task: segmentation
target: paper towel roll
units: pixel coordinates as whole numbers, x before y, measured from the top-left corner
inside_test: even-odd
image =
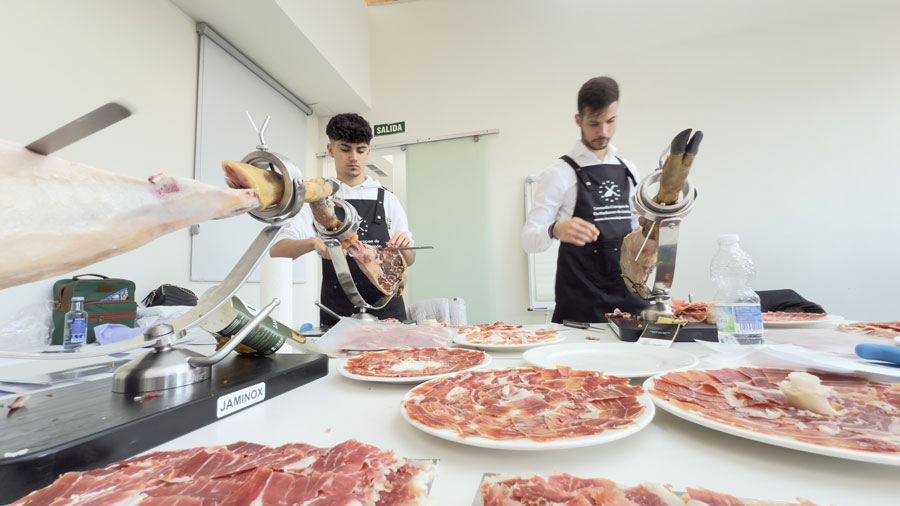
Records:
[[[293,288],[293,259],[282,257],[274,258],[266,255],[261,262],[260,271],[260,307],[264,307],[274,298],[279,298],[281,302],[274,310],[270,316],[279,322],[293,328],[293,306],[292,302]]]

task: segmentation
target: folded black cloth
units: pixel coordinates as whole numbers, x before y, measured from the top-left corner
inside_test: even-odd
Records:
[[[803,313],[826,313],[822,306],[813,302],[809,301],[792,289],[780,289],[776,290],[765,290],[755,292],[760,296],[761,312],[777,311]]]

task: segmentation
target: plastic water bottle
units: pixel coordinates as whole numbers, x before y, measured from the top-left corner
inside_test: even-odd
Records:
[[[752,289],[750,285],[755,275],[755,269],[752,261],[748,254],[740,248],[738,234],[725,234],[718,238],[719,250],[713,257],[710,268],[711,279],[717,290],[714,300],[719,342],[748,345],[760,345],[765,343],[759,296]]]
[[[64,351],[75,351],[87,342],[87,313],[83,310],[84,297],[72,297],[71,302],[71,309],[65,314],[63,342]]]

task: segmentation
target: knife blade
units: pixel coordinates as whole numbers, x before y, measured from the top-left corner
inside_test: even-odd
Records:
[[[110,102],[70,122],[25,146],[30,151],[44,155],[48,155],[121,120],[131,115],[131,111],[120,103]]]
[[[433,246],[414,246],[412,247],[385,247],[379,249],[390,251],[399,251],[410,250],[429,249],[433,249]]]

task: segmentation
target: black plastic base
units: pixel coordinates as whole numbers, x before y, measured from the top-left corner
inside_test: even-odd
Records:
[[[608,322],[620,341],[634,342],[638,340],[646,327],[647,322],[637,320],[633,318],[610,318]],[[718,341],[717,326],[704,323],[698,323],[690,322],[680,329],[676,337],[675,342],[692,342],[696,339],[707,341]]]
[[[79,384],[33,395],[23,407],[0,418],[0,504],[9,503],[39,488],[49,485],[65,472],[95,469],[133,456],[217,420],[217,399],[222,396],[265,381],[265,399],[279,395],[328,374],[328,356],[315,354],[277,354],[264,357],[253,357],[234,354],[212,368],[210,380],[183,387],[160,391],[162,395],[135,399],[142,394],[112,393],[112,378]],[[24,455],[2,458],[26,449]]]

